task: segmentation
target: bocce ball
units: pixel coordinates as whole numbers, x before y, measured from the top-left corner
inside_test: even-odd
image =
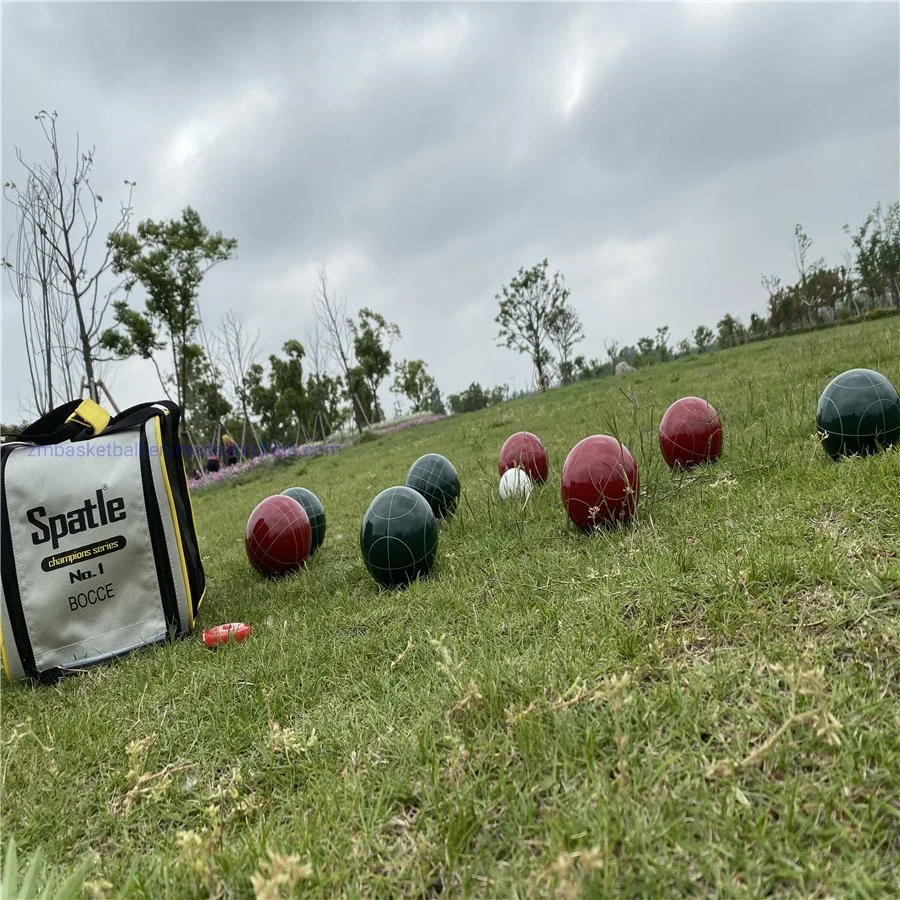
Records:
[[[548,475],[549,465],[548,454],[540,438],[531,432],[523,431],[511,435],[504,443],[500,451],[499,460],[499,474],[502,475],[510,469],[519,468],[523,469],[533,482],[544,483]]]
[[[855,368],[839,374],[825,388],[818,401],[816,423],[824,450],[833,459],[856,454],[868,455],[896,444],[900,438],[900,395],[888,378],[873,369]]]
[[[437,552],[438,538],[437,521],[428,503],[420,493],[405,485],[387,488],[374,498],[363,518],[360,530],[360,546],[365,565],[374,579],[385,587],[402,586],[429,574]]]
[[[499,487],[499,495],[502,500],[507,500],[513,497],[522,497],[527,498],[530,494],[532,490],[532,481],[523,469],[517,468],[513,468],[505,471],[501,477]]]
[[[266,576],[273,577],[286,574],[300,567],[309,555],[312,539],[312,531],[309,518],[303,506],[291,497],[275,494],[263,500],[251,512],[245,531],[245,549],[250,562],[257,571]]]
[[[322,545],[326,531],[326,518],[324,508],[318,497],[309,489],[302,487],[294,487],[284,490],[281,494],[292,498],[303,506],[309,519],[312,533],[312,541],[310,551],[310,557]]]
[[[407,475],[406,485],[421,494],[429,504],[436,518],[440,519],[452,515],[456,509],[461,490],[460,483],[456,470],[449,460],[440,454],[430,453],[422,456],[413,463]]]
[[[593,435],[583,439],[572,448],[565,461],[562,472],[561,487],[562,500],[571,521],[582,531],[591,531],[601,527],[629,520],[635,513],[639,489],[638,467],[630,451],[615,438],[605,435]]]
[[[670,468],[688,468],[699,464],[715,462],[721,454],[723,442],[723,431],[721,422],[716,411],[705,399],[689,396],[680,399],[671,404],[664,414],[659,427],[659,443],[663,457]]]

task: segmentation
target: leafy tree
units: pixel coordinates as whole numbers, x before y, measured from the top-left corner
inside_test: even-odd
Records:
[[[614,362],[603,363],[596,359],[587,360],[584,356],[578,355],[573,362],[575,380],[580,381],[589,380],[600,377],[606,374],[611,374],[614,369]]]
[[[271,385],[275,393],[275,411],[279,421],[286,430],[285,439],[289,441],[296,441],[298,435],[311,420],[312,406],[304,384],[303,360],[305,353],[303,345],[295,339],[290,339],[283,344],[284,359],[274,355],[270,355],[271,377]]]
[[[641,354],[639,348],[633,345],[625,345],[619,351],[619,362],[623,361],[632,366],[637,365],[641,360]],[[612,369],[614,373],[615,367],[613,364]]]
[[[191,433],[195,435],[205,435],[211,441],[217,429],[232,412],[233,407],[220,389],[224,379],[218,368],[198,345],[192,344],[188,359],[188,380],[192,387],[193,401],[188,415]]]
[[[809,274],[807,281],[807,295],[812,309],[821,310],[826,309],[830,311],[831,320],[835,319],[837,304],[845,297],[845,289],[839,268],[830,268],[820,267]]]
[[[669,326],[657,327],[655,346],[655,350],[660,361],[664,362],[670,358],[671,351],[668,345],[670,329]]]
[[[763,284],[769,292],[768,306],[769,310],[769,320],[772,328],[783,330],[793,327],[802,318],[802,306],[799,302],[798,296],[794,286],[783,286],[778,276],[769,277],[763,276]]]
[[[573,360],[559,361],[558,369],[560,384],[564,386],[572,383],[575,379],[575,365]]]
[[[765,317],[761,316],[755,312],[751,314],[749,330],[752,335],[756,337],[760,337],[765,334],[768,328],[768,323]]]
[[[400,330],[395,324],[387,322],[384,317],[368,308],[363,308],[358,315],[358,321],[348,320],[348,325],[353,336],[353,347],[358,364],[358,368],[371,396],[374,418],[370,418],[370,423],[381,421],[384,417],[378,398],[378,388],[382,382],[390,373],[391,359],[390,346],[393,340],[401,338]]]
[[[717,324],[718,332],[717,341],[720,348],[734,347],[738,340],[740,323],[731,314],[726,314]]]
[[[311,432],[314,436],[319,434],[323,440],[328,435],[322,431],[333,432],[339,429],[346,422],[347,411],[343,405],[343,384],[340,378],[324,373],[312,373],[308,375],[306,391],[309,398],[310,409],[312,417]],[[324,417],[324,422],[320,424],[319,416]]]
[[[346,386],[346,394],[356,414],[368,425],[374,424],[382,420],[379,408],[376,404],[376,398],[368,381],[364,369],[357,364],[349,370]]]
[[[270,373],[267,382],[264,369],[259,363],[250,367],[247,378],[249,399],[252,411],[260,417],[262,427],[269,440],[277,440],[285,444],[294,444],[300,433],[312,426],[314,419],[314,408],[305,384],[303,364],[305,349],[299,341],[290,338],[282,347],[284,358],[274,354],[269,356]]]
[[[412,404],[413,412],[424,411],[430,408],[432,397],[436,387],[434,379],[427,371],[423,360],[405,360],[395,366],[395,378],[393,384],[393,392],[406,396]]]
[[[549,328],[549,339],[559,353],[559,368],[560,380],[563,385],[570,383],[573,379],[574,365],[571,359],[572,351],[575,345],[584,339],[583,327],[576,310],[571,304],[567,303],[561,306],[551,322]]]
[[[501,403],[506,399],[507,391],[505,386],[498,386],[486,392],[479,383],[473,382],[462,394],[453,394],[449,396],[449,403],[452,414],[457,414],[476,411]]]
[[[197,294],[204,275],[215,265],[232,257],[238,242],[219,233],[211,234],[195,210],[187,206],[180,219],[165,221],[144,220],[137,227],[136,234],[121,232],[110,234],[107,245],[113,250],[113,271],[126,275],[126,291],[140,284],[146,292],[145,309],[139,313],[122,300],[114,304],[117,327],[104,332],[102,344],[120,357],[139,356],[156,362],[155,354],[168,346],[161,338],[166,337],[171,357],[176,402],[185,409],[192,399],[188,377],[192,344],[200,323]]]
[[[873,305],[890,299],[891,304],[900,308],[900,201],[894,201],[885,211],[879,202],[856,233],[851,234],[848,226],[843,227],[857,253],[856,268],[861,289],[870,299]]]
[[[564,277],[557,271],[551,279],[548,275],[549,262],[546,258],[526,271],[522,266],[511,280],[494,298],[499,301],[499,312],[495,320],[500,327],[498,334],[499,346],[504,346],[529,355],[536,371],[539,388],[544,391],[549,385],[548,370],[551,360],[548,344],[552,341],[553,327],[570,294],[564,283]]]
[[[693,334],[693,339],[699,353],[702,354],[710,347],[714,336],[712,330],[704,324],[696,328]]]
[[[801,225],[797,224],[794,230],[794,255],[800,279],[795,286],[795,296],[799,301],[809,323],[813,323],[817,317],[819,306],[819,298],[817,292],[817,273],[825,267],[824,259],[810,261],[810,254],[813,244],[811,240],[805,233]]]
[[[691,354],[692,350],[692,345],[689,339],[685,338],[679,341],[677,347],[679,356],[687,356]]]
[[[620,347],[617,341],[611,340],[607,340],[605,343],[605,348],[610,365],[614,367],[618,361],[618,359],[620,352]]]
[[[649,364],[652,363],[654,354],[654,342],[653,338],[645,336],[638,340],[637,345],[639,356],[642,362]]]

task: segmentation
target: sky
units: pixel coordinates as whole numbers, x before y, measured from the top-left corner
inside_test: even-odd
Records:
[[[533,381],[529,359],[497,344],[497,293],[519,270],[546,259],[563,275],[586,334],[576,352],[603,359],[607,341],[629,344],[667,324],[674,342],[730,313],[744,319],[767,308],[762,273],[796,280],[791,236],[798,221],[813,241],[813,255],[839,265],[850,245],[842,226],[860,224],[876,203],[900,199],[900,5],[893,3],[376,4],[224,2],[6,3],[2,3],[2,179],[22,179],[14,148],[33,161],[47,158],[35,112],[55,109],[63,151],[72,159],[76,139],[95,148],[94,187],[106,197],[107,231],[129,178],[135,182],[134,221],[175,217],[190,204],[210,229],[238,239],[237,256],[209,272],[200,289],[200,310],[210,328],[230,309],[239,312],[264,361],[290,338],[302,340],[313,325],[312,298],[320,266],[351,314],[368,305],[400,327],[394,359],[424,359],[444,396],[476,382],[522,389]],[[18,305],[4,279],[2,309],[2,422],[20,421],[28,407],[29,389]],[[103,375],[119,407],[163,397],[150,362],[109,363]],[[13,209],[3,202],[4,248],[16,230]]]

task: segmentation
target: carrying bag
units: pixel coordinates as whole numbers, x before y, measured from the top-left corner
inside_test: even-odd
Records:
[[[113,417],[92,400],[75,400],[57,408],[25,429],[15,441],[0,445],[0,567],[2,571],[0,647],[4,672],[12,680],[30,679],[48,683],[66,674],[115,658],[140,647],[166,642],[191,634],[205,591],[205,579],[179,441],[180,407],[168,401],[139,404]]]

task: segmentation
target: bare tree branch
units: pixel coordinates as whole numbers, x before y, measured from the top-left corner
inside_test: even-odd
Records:
[[[344,379],[348,392],[353,382],[351,371],[355,364],[352,337],[346,310],[346,303],[329,292],[326,269],[323,267],[318,270],[318,283],[314,295],[314,316],[324,332],[324,347],[329,359],[335,364]],[[362,432],[368,425],[364,411],[360,409],[359,399],[349,396],[357,430]]]
[[[19,226],[19,240],[25,243],[12,262],[4,258],[16,297],[32,311],[23,310],[23,329],[35,404],[45,411],[62,397],[63,387],[68,398],[74,395],[76,378],[86,380],[90,396],[99,401],[98,384],[101,359],[99,351],[103,319],[114,296],[122,289],[123,283],[112,284],[101,294],[101,282],[105,284],[112,260],[112,251],[106,244],[94,264],[89,262],[100,221],[101,196],[94,191],[90,179],[93,163],[93,149],[84,153],[76,136],[74,172],[70,173],[62,160],[56,126],[57,114],[41,110],[36,116],[51,152],[48,165],[27,163],[18,147],[14,153],[25,174],[25,189],[21,189],[11,180],[4,185],[4,197],[15,207]],[[126,180],[130,190],[111,233],[126,231],[130,220],[134,183]]]

